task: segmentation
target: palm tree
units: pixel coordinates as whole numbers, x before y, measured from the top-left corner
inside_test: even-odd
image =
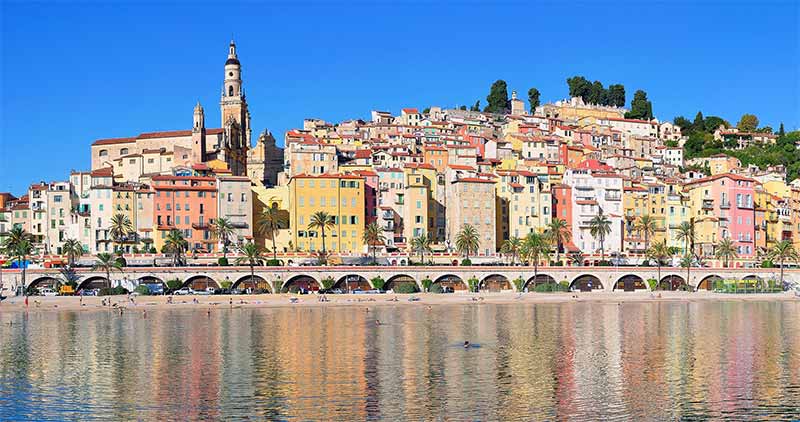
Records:
[[[257,229],[260,233],[269,235],[271,239],[272,243],[273,260],[277,261],[276,237],[280,229],[283,229],[288,227],[286,216],[280,212],[276,206],[271,206],[263,209],[257,221]]]
[[[119,243],[129,236],[133,231],[133,226],[129,218],[124,214],[119,213],[112,216],[110,224],[109,233],[112,238],[114,242]]]
[[[376,252],[378,246],[383,246],[386,239],[382,231],[376,222],[372,222],[366,226],[363,236],[363,240],[368,246],[372,253],[373,261],[373,265],[377,263],[376,258]]]
[[[680,262],[680,266],[686,268],[687,272],[687,276],[686,281],[687,285],[691,285],[690,280],[690,270],[694,260],[692,256],[693,255],[687,254],[682,257]]]
[[[784,261],[789,260],[799,261],[800,257],[794,247],[790,240],[783,240],[773,246],[769,253],[769,255],[772,261],[778,261],[780,265],[780,278],[781,286],[784,286]]]
[[[695,240],[695,233],[694,220],[692,219],[689,221],[682,222],[676,230],[676,240],[684,242],[684,254],[693,253],[693,248]]]
[[[2,245],[2,249],[5,254],[15,259],[22,270],[22,275],[23,295],[26,291],[25,281],[26,277],[27,257],[33,253],[33,236],[29,233],[19,226],[14,226],[8,233]]]
[[[123,272],[121,263],[117,261],[116,257],[114,255],[107,253],[100,253],[96,256],[97,260],[92,268],[92,269],[96,271],[98,270],[106,272],[106,279],[109,283],[109,287],[113,287],[111,282],[110,275],[111,271],[116,270]]]
[[[570,254],[570,259],[573,264],[577,266],[583,266],[584,256],[581,251],[575,251],[571,253]]]
[[[724,267],[728,268],[729,264],[729,260],[736,259],[737,255],[737,251],[735,246],[730,238],[724,238],[717,244],[715,252],[715,257],[720,260],[724,260]]]
[[[548,260],[551,245],[548,237],[542,234],[534,232],[530,232],[525,238],[521,250],[522,255],[526,258],[529,263],[533,261],[534,269],[534,280],[536,280],[538,275],[538,265],[540,260]]]
[[[431,252],[431,246],[432,240],[427,234],[423,233],[418,236],[414,237],[411,242],[411,246],[413,251],[420,254],[420,262],[424,265],[424,254],[427,252]]]
[[[181,256],[188,246],[188,242],[184,238],[182,234],[179,230],[174,229],[169,232],[166,238],[164,243],[165,249],[167,252],[173,255],[173,266],[177,266],[181,261]]]
[[[318,211],[313,213],[310,219],[310,223],[308,225],[308,229],[317,229],[321,230],[322,246],[322,255],[325,256],[326,252],[325,237],[325,233],[326,229],[334,227],[333,217],[328,213],[324,211]]]
[[[656,261],[657,267],[658,280],[656,282],[656,290],[660,284],[661,278],[661,267],[664,261],[668,259],[671,255],[671,251],[666,244],[666,240],[653,245],[646,251],[646,255],[649,259],[653,259]]]
[[[74,239],[68,239],[63,242],[62,248],[62,252],[67,256],[69,265],[74,266],[76,258],[82,256],[84,252],[82,244],[78,240]]]
[[[222,242],[223,260],[227,261],[227,256],[228,246],[230,242],[230,238],[235,235],[235,228],[230,220],[225,217],[220,217],[211,221],[210,231],[214,237]]]
[[[590,230],[590,234],[594,237],[599,239],[600,243],[601,255],[601,262],[605,261],[604,256],[604,244],[605,238],[611,231],[611,223],[605,215],[603,215],[601,211],[598,215],[591,219],[589,223]]]
[[[645,250],[649,249],[649,242],[650,236],[654,235],[657,228],[657,224],[655,218],[648,214],[645,214],[641,216],[640,215],[638,223],[635,225],[635,229],[644,235],[645,245]]]
[[[254,265],[263,265],[263,250],[259,246],[252,242],[247,242],[241,249],[242,256],[237,257],[236,260],[237,265],[247,264],[250,268],[251,276],[250,280],[255,286],[254,269]]]
[[[552,242],[554,243],[556,255],[556,262],[560,262],[560,251],[564,244],[571,240],[571,233],[566,220],[556,218],[550,222],[546,229],[546,232]]]
[[[522,240],[518,237],[514,236],[504,241],[501,247],[501,253],[512,255],[511,256],[512,259],[511,264],[514,265],[516,259],[519,254],[522,244]]]
[[[471,252],[477,253],[477,251],[480,245],[480,238],[476,229],[471,224],[465,224],[457,234],[456,239],[456,247],[459,252],[465,255],[465,259],[468,260]]]

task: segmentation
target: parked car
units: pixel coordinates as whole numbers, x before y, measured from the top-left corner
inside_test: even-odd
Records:
[[[97,289],[83,289],[79,291],[79,295],[84,296],[97,296],[99,292],[99,290]]]
[[[57,296],[57,292],[54,290],[50,288],[42,288],[38,290],[38,291],[41,296]]]
[[[196,293],[195,291],[188,287],[184,287],[184,288],[179,289],[174,292],[175,295],[191,295]]]

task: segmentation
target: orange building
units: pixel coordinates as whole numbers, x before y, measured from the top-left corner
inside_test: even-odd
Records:
[[[152,177],[152,187],[155,192],[153,211],[157,232],[154,244],[156,249],[160,251],[169,232],[174,229],[180,230],[188,244],[188,251],[207,251],[212,249],[215,242],[212,237],[209,228],[210,223],[217,218],[217,180],[212,177],[184,176],[171,176],[164,175]]]

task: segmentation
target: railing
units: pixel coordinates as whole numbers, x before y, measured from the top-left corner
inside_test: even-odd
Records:
[[[730,201],[722,201],[720,204],[720,208],[723,209],[729,209],[731,205]]]

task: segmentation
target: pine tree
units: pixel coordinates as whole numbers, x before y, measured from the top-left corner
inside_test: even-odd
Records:
[[[631,110],[625,114],[625,118],[634,119],[651,120],[653,116],[652,109],[652,103],[647,98],[646,92],[642,90],[637,90],[631,103]]]
[[[530,88],[528,92],[528,97],[531,115],[535,112],[536,107],[540,106],[540,92],[535,88]]]
[[[487,106],[484,111],[497,114],[504,114],[508,105],[508,98],[507,85],[504,80],[497,80],[491,86],[489,95],[487,97]]]

